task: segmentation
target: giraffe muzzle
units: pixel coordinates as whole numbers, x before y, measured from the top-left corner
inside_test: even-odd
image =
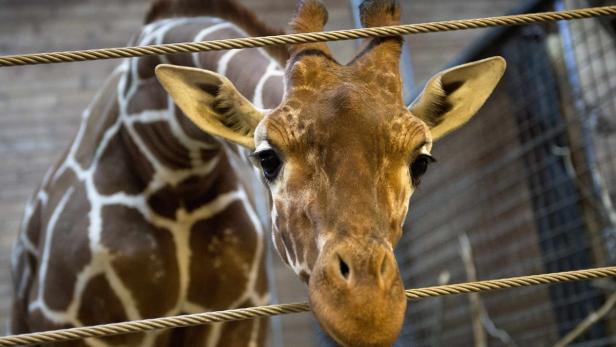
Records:
[[[331,249],[324,248],[318,259],[309,283],[310,300],[315,315],[322,326],[336,341],[345,346],[392,346],[400,332],[406,307],[406,300],[397,264],[391,249],[383,245],[364,245],[356,243],[346,243]]]

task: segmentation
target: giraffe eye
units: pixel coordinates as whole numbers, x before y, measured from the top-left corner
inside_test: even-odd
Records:
[[[279,172],[282,165],[282,161],[278,155],[274,150],[269,149],[258,152],[254,154],[258,162],[261,167],[265,177],[270,182],[274,180],[277,176]]]
[[[437,161],[431,156],[426,154],[420,154],[416,158],[411,165],[411,174],[414,185],[418,185],[420,181],[421,176],[423,176],[427,170],[430,163]]]

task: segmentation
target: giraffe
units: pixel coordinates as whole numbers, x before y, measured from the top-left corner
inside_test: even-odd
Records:
[[[385,346],[393,344],[401,329],[406,303],[403,287],[393,250],[400,238],[411,195],[434,158],[430,154],[433,142],[467,122],[485,102],[502,76],[506,65],[502,57],[494,57],[458,66],[439,73],[428,81],[422,93],[410,107],[403,104],[400,70],[401,37],[368,39],[353,60],[344,65],[335,60],[326,43],[293,44],[285,69],[285,95],[274,109],[262,110],[243,98],[228,79],[217,73],[201,69],[163,64],[156,68],[156,76],[180,108],[202,131],[250,149],[255,166],[259,167],[270,191],[273,244],[281,257],[308,286],[310,304],[317,319],[326,332],[343,346]],[[359,7],[363,27],[399,25],[400,9],[396,0],[364,0]],[[323,31],[328,16],[325,6],[318,0],[303,0],[291,25],[296,33]]]
[[[121,64],[86,113],[75,140],[57,166],[52,169],[26,209],[23,228],[14,250],[15,299],[12,329],[21,332],[258,304],[268,301],[263,260],[263,230],[254,207],[258,197],[269,196],[273,245],[284,262],[308,285],[310,304],[319,323],[336,341],[345,346],[385,346],[393,344],[401,328],[406,302],[393,250],[401,235],[410,199],[432,159],[431,143],[467,122],[488,98],[506,68],[503,58],[495,57],[451,68],[435,75],[409,109],[403,104],[399,68],[401,37],[370,39],[349,64],[339,64],[324,43],[297,44],[283,52],[278,48],[130,59]],[[236,4],[229,1],[161,0],[148,16],[149,21],[135,41],[142,44],[235,37],[268,31]],[[255,321],[84,341],[89,344],[244,346],[263,344],[265,322]],[[359,8],[364,27],[399,24],[400,8],[395,0],[365,0]],[[327,10],[318,0],[303,0],[291,25],[294,32],[321,31],[327,21]],[[186,18],[190,13],[222,16]],[[244,160],[248,151],[253,168]],[[255,183],[252,177],[259,176],[264,184]]]
[[[211,69],[229,77],[254,104],[261,108],[274,107],[282,97],[284,90],[282,65],[288,56],[285,48],[266,49],[126,59],[113,71],[83,115],[76,136],[57,164],[50,168],[25,210],[22,226],[12,254],[14,293],[10,333],[20,333],[267,304],[269,300],[265,269],[264,211],[254,198],[265,193],[244,150],[219,141],[201,132],[174,104],[154,77],[154,67],[161,62]],[[232,1],[202,0],[162,0],[154,3],[146,17],[146,24],[130,44],[138,45],[207,40],[255,35],[273,35],[281,32],[265,25],[246,9]],[[77,341],[69,345],[107,346],[114,345],[147,346],[259,346],[264,344],[266,320],[257,320],[162,332]],[[241,71],[249,63],[251,71]]]

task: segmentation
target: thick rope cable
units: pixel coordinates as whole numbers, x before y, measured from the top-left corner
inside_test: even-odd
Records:
[[[142,320],[66,329],[0,337],[0,347],[19,346],[23,345],[58,342],[88,338],[109,336],[163,329],[193,326],[212,323],[251,319],[269,316],[310,311],[309,303],[290,303],[229,310]],[[608,267],[516,277],[499,279],[437,286],[406,290],[406,297],[411,300],[448,295],[488,291],[500,289],[583,280],[602,278],[616,276],[616,266]]]
[[[387,37],[412,34],[462,30],[500,26],[511,26],[562,20],[569,20],[612,15],[616,15],[616,6],[606,6],[553,12],[547,12],[458,20],[357,29],[322,32],[302,33],[271,36],[228,39],[198,42],[190,42],[141,46],[44,53],[0,56],[0,67],[9,66],[44,64],[109,59],[198,52],[261,47],[269,46],[347,40],[374,37]]]

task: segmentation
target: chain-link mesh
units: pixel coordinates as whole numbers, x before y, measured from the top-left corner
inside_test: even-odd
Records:
[[[459,131],[436,144],[434,154],[438,161],[413,198],[406,234],[399,248],[398,257],[407,284],[426,285],[467,280],[470,267],[475,269],[479,279],[533,273],[562,271],[614,264],[616,252],[616,211],[613,205],[616,194],[616,30],[613,19],[587,19],[572,23],[551,23],[504,30],[466,57],[470,60],[500,54],[507,60],[508,70],[498,89],[473,121]],[[615,287],[614,282],[580,282],[522,289],[514,292],[481,294],[479,303],[471,304],[468,297],[449,297],[409,304],[407,324],[400,345],[436,346],[441,345],[474,345],[473,321],[480,323],[490,346],[523,346],[552,345],[602,306]],[[616,343],[616,313],[611,310],[573,341],[575,346],[607,346]],[[565,2],[544,1],[536,10],[550,10],[602,4],[606,2],[577,0]],[[472,259],[465,262],[463,254],[465,236],[470,240]]]

